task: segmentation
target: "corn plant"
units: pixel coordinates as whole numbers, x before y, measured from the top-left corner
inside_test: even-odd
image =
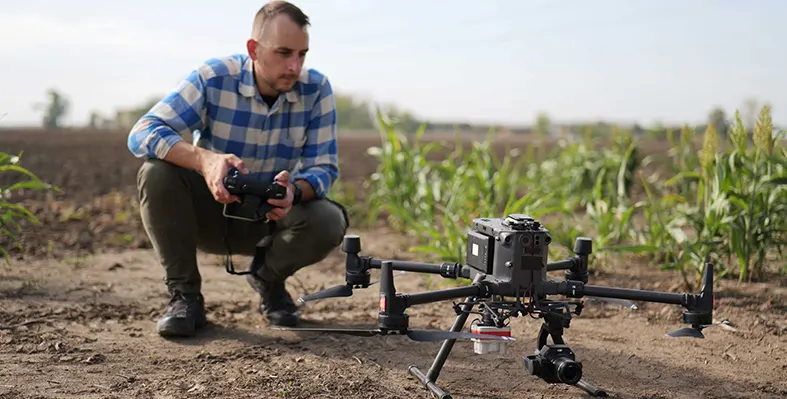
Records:
[[[774,136],[769,107],[764,106],[754,127],[754,150],[748,151],[743,146],[746,142],[740,138],[741,132],[735,134],[735,149],[730,155],[726,164],[730,174],[727,187],[735,216],[729,227],[730,231],[729,250],[736,257],[739,267],[739,281],[763,278],[764,263],[770,249],[776,250],[781,256],[785,244],[785,236],[787,212],[787,158],[782,154],[774,152],[775,141],[779,139],[779,134]],[[736,121],[737,130],[742,130],[739,116]]]
[[[27,189],[42,190],[54,188],[48,184],[43,182],[34,174],[20,165],[21,154],[14,156],[0,152],[0,173],[19,173],[28,179],[19,181],[6,187],[0,186],[0,238],[3,238],[0,242],[0,252],[7,264],[11,264],[8,250],[14,247],[21,250],[22,246],[18,236],[25,222],[36,224],[40,223],[38,218],[22,205],[10,202],[15,192]]]
[[[680,130],[678,139],[676,139],[672,129],[667,130],[667,138],[671,148],[668,152],[668,162],[667,164],[669,176],[674,176],[686,171],[696,171],[699,167],[699,153],[693,144],[693,138],[694,130],[685,124]],[[696,183],[689,180],[684,180],[676,183],[675,187],[678,194],[684,196],[690,196],[696,189]]]
[[[423,125],[418,131],[411,142],[408,138],[396,131],[395,124],[386,118],[378,110],[378,118],[382,139],[382,146],[368,148],[368,153],[379,160],[378,170],[372,175],[368,183],[370,194],[367,198],[367,204],[372,211],[368,217],[375,218],[383,212],[394,228],[401,229],[425,223],[434,220],[436,205],[442,198],[441,188],[431,178],[434,171],[433,166],[427,160],[427,156],[439,147],[437,143],[419,143],[424,131]]]
[[[701,152],[695,151],[692,127],[683,126],[679,139],[668,133],[672,148],[667,155],[667,171],[673,172],[669,180],[663,181],[657,173],[646,175],[639,154],[640,142],[626,131],[614,127],[603,140],[608,146],[593,145],[597,132],[587,128],[580,139],[562,139],[549,151],[536,139],[524,148],[515,148],[499,157],[491,150],[492,135],[467,147],[458,141],[442,160],[434,157],[436,150],[449,150],[448,146],[432,142],[422,142],[423,128],[410,138],[399,134],[395,126],[378,113],[383,145],[368,150],[381,161],[369,184],[370,193],[367,204],[384,215],[391,226],[416,238],[418,242],[413,250],[433,255],[444,261],[463,262],[466,250],[466,232],[475,217],[498,217],[511,213],[525,213],[543,220],[552,233],[551,255],[561,249],[570,251],[577,235],[594,237],[594,258],[608,254],[633,253],[649,258],[649,263],[678,271],[687,288],[697,284],[702,265],[706,262],[728,265],[719,275],[738,274],[741,278],[762,278],[765,266],[775,254],[781,255],[787,242],[787,196],[786,189],[787,151],[772,130],[769,108],[763,108],[754,135],[755,147],[747,149],[747,134],[737,122],[727,136],[732,141],[724,147],[712,125],[706,129]],[[644,189],[644,198],[633,198],[635,182]],[[728,267],[738,263],[737,271]]]
[[[677,264],[678,248],[687,241],[688,237],[683,228],[688,222],[687,218],[674,210],[686,202],[685,198],[674,194],[660,194],[657,190],[653,181],[640,172],[639,177],[647,198],[634,204],[634,208],[641,210],[643,218],[641,225],[632,229],[632,242],[640,248],[640,252],[652,255],[649,261],[650,266],[663,263],[672,264]]]
[[[770,109],[765,107],[760,114],[754,136],[754,149],[747,149],[747,135],[738,113],[729,135],[731,142],[728,151],[720,151],[717,133],[712,126],[708,126],[699,159],[699,169],[680,172],[665,183],[666,187],[677,186],[681,202],[674,210],[685,217],[693,235],[690,240],[682,242],[682,251],[692,253],[691,257],[679,256],[679,261],[693,259],[697,274],[701,271],[699,267],[703,262],[736,261],[738,266],[734,274],[738,275],[739,281],[763,278],[763,269],[768,253],[774,250],[781,254],[784,246],[784,233],[787,226],[784,221],[787,216],[787,195],[785,191],[785,162],[784,151],[780,154],[773,151],[778,135],[774,136],[770,122]],[[687,182],[691,182],[696,191],[686,191]],[[676,263],[675,267],[683,272],[683,265]],[[728,268],[725,273],[734,272]]]

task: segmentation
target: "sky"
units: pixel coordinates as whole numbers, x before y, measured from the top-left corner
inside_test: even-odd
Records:
[[[539,112],[545,112],[556,122],[597,120],[648,125],[656,123],[703,123],[712,107],[722,106],[730,115],[750,98],[772,105],[775,125],[787,126],[787,34],[781,24],[787,17],[787,0],[593,0],[430,0],[304,0],[296,2],[311,19],[310,48],[305,65],[327,74],[336,92],[404,108],[425,120],[527,125],[533,122]],[[91,110],[107,115],[165,94],[206,58],[244,52],[253,17],[264,1],[148,0],[121,2],[90,0],[55,1],[29,0],[4,3],[0,19],[0,125],[40,125],[41,114],[33,106],[46,100],[47,89],[56,88],[72,102],[67,124],[86,124]]]

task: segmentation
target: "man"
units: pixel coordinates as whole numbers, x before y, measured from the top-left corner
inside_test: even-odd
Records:
[[[200,276],[197,265],[197,251],[225,254],[237,253],[254,256],[253,264],[261,264],[258,273],[246,277],[261,298],[259,310],[272,325],[295,326],[298,321],[297,308],[285,287],[285,280],[301,268],[322,260],[340,244],[348,225],[344,209],[327,198],[327,192],[338,177],[335,104],[329,80],[316,70],[302,68],[309,45],[308,18],[298,7],[283,1],[273,1],[262,7],[255,16],[251,37],[246,44],[248,53],[209,60],[193,71],[171,92],[138,121],[129,134],[128,147],[134,155],[147,158],[138,172],[139,197],[143,224],[165,271],[165,281],[171,297],[167,310],[157,323],[159,334],[171,336],[189,336],[206,323]],[[269,224],[234,220],[227,229],[228,218],[223,216],[224,204],[239,200],[223,187],[223,179],[232,169],[265,182],[275,182],[286,186],[286,199],[268,201],[277,207],[266,215],[275,225],[275,231],[269,231]],[[193,132],[195,144],[188,144],[181,136]],[[267,250],[258,253],[258,244]]]

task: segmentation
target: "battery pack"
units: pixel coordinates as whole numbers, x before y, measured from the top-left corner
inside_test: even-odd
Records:
[[[508,341],[500,340],[477,338],[472,338],[474,345],[474,352],[477,354],[505,354],[507,350]],[[471,326],[471,333],[478,334],[496,336],[511,336],[511,331],[510,326],[501,327],[474,325]]]

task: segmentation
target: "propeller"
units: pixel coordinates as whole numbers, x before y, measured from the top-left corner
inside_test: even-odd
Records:
[[[515,341],[515,338],[506,336],[499,336],[487,334],[478,334],[467,332],[458,332],[434,330],[415,330],[409,329],[403,330],[390,330],[378,328],[331,328],[309,327],[272,327],[273,329],[285,331],[296,331],[330,333],[367,337],[382,335],[405,335],[412,340],[420,342],[424,342],[439,341],[449,339],[470,339],[474,338],[488,340],[494,340]]]
[[[636,310],[638,309],[637,305],[632,302],[623,299],[615,298],[598,297],[592,296],[585,296],[584,298],[591,300],[602,301],[617,305],[628,308],[632,310]]]
[[[688,337],[701,339],[706,338],[702,332],[703,329],[719,325],[730,325],[729,321],[727,319],[711,324],[692,324],[692,326],[683,328],[670,332],[664,335],[671,337]]]
[[[623,299],[591,296],[584,296],[585,299],[595,301],[602,301],[613,304],[621,306],[633,310],[637,310],[638,306],[632,302]],[[546,274],[557,282],[560,278],[552,274]]]
[[[298,303],[302,304],[308,301],[312,301],[322,299],[341,297],[349,297],[353,295],[354,286],[350,284],[344,284],[342,285],[337,285],[311,294],[305,295],[297,299]],[[368,287],[377,284],[381,281],[380,280],[369,282]],[[394,276],[406,273],[404,270],[394,274]]]
[[[712,317],[712,311],[715,305],[715,297],[713,293],[713,265],[709,263],[705,264],[701,281],[702,286],[700,295],[692,295],[689,299],[693,299],[688,312],[684,312],[684,322],[691,323],[691,327],[687,327],[676,330],[666,334],[666,336],[673,337],[678,337],[705,338],[701,330],[716,325],[728,325],[729,321],[725,319],[718,322],[713,322]]]

